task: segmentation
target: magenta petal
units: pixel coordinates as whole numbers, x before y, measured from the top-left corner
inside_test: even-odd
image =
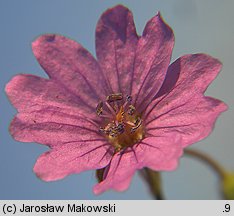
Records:
[[[109,189],[113,189],[118,191],[122,191],[127,189],[136,170],[141,169],[144,167],[148,167],[155,170],[159,171],[164,170],[171,170],[175,169],[178,163],[178,159],[182,153],[182,149],[180,143],[180,137],[174,133],[172,133],[168,136],[154,137],[148,137],[144,139],[138,144],[134,145],[133,148],[130,148],[125,151],[115,154],[111,161],[109,170],[105,180],[98,184],[94,188],[94,193],[99,194]]]
[[[32,75],[17,75],[7,84],[5,89],[8,96],[12,104],[16,107],[19,112],[29,112],[39,110],[47,109],[51,108],[56,109],[62,112],[66,112],[71,114],[75,114],[79,113],[90,118],[96,118],[95,111],[95,106],[90,106],[84,101],[79,98],[75,95],[68,91],[59,84],[50,80],[42,78]]]
[[[113,185],[113,188],[112,189],[119,192],[122,192],[128,189],[131,183],[134,173],[133,174],[127,177],[120,182],[116,183],[118,184]],[[95,194],[95,191],[94,192]]]
[[[106,77],[110,84],[113,92],[121,92],[126,95],[126,94],[130,94],[131,83],[132,81],[133,67],[135,55],[135,52],[138,40],[132,14],[128,9],[123,6],[119,5],[106,11],[101,17],[97,25],[96,32],[96,51],[98,60],[104,72]]]
[[[179,58],[169,66],[166,77],[162,86],[160,90],[156,96],[158,98],[164,94],[173,93],[183,93],[183,96],[187,96],[191,97],[193,94],[200,93],[204,93],[204,92],[212,81],[213,81],[218,74],[221,69],[222,65],[220,61],[206,54],[189,54]],[[187,91],[189,87],[190,91]],[[172,93],[169,92],[172,91]]]
[[[178,167],[177,166],[179,161],[179,159],[182,154],[182,150],[181,139],[180,135],[172,131],[170,134],[162,134],[148,137],[143,140],[142,141],[137,150],[137,152],[138,158],[143,157],[145,166],[146,166],[156,171],[169,171],[173,170]]]
[[[99,134],[97,126],[91,121],[77,114],[76,115],[72,115],[65,112],[61,112],[55,109],[47,108],[41,110],[33,111],[29,113],[20,113],[15,117],[11,123],[10,128],[10,132],[15,139],[19,141],[26,142],[35,142],[47,145],[51,147],[60,146],[67,143],[81,141],[90,141],[97,139],[105,141],[106,139]]]
[[[38,61],[50,78],[58,83],[66,89],[79,97],[83,100],[87,101],[87,103],[92,104],[96,106],[99,100],[105,98],[109,91],[108,87],[98,64],[91,54],[79,44],[72,40],[62,36],[58,35],[43,35],[38,38],[32,45],[33,51]]]
[[[110,164],[110,168],[107,175],[105,180],[98,184],[94,186],[93,190],[95,194],[99,194],[102,193],[107,190],[112,189],[119,191],[121,191],[126,190],[129,186],[131,179],[134,174],[136,169],[138,168],[142,168],[135,158],[133,150],[122,154],[120,153],[115,154],[112,159]]]
[[[6,91],[9,98],[15,107],[17,108],[19,112],[12,122],[10,127],[10,131],[12,135],[16,140],[26,142],[36,142],[52,146],[71,141],[96,139],[98,137],[104,139],[99,135],[97,126],[91,119],[96,117],[94,109],[84,104],[81,100],[52,81],[31,75],[17,75],[6,85]]]
[[[162,134],[169,134],[173,132],[176,132],[181,135],[181,143],[184,147],[199,141],[209,135],[213,128],[216,120],[220,113],[226,110],[226,105],[222,102],[218,100],[212,98],[206,97],[193,97],[191,100],[179,106],[175,107],[168,111],[164,111],[164,114],[157,114],[156,110],[150,113],[156,117],[147,123],[147,132],[155,136]],[[161,113],[163,110],[158,111]]]
[[[147,24],[144,30],[143,35],[140,39],[138,45],[136,53],[136,57],[134,67],[134,72],[132,90],[132,95],[135,95],[135,102],[137,107],[139,107],[139,112],[143,111],[146,107],[152,100],[159,90],[162,85],[165,78],[168,66],[169,65],[173,47],[174,45],[174,36],[172,31],[168,25],[164,22],[159,14],[158,14],[150,20]]]
[[[163,134],[165,133],[176,132],[180,134],[182,138],[182,145],[185,146],[189,145],[202,139],[209,135],[213,128],[215,121],[219,114],[227,109],[227,106],[221,101],[208,97],[204,97],[203,94],[208,86],[218,73],[221,67],[221,65],[219,61],[207,55],[201,54],[194,55],[189,55],[182,57],[172,64],[168,71],[167,78],[169,81],[170,73],[178,73],[179,77],[175,83],[170,86],[165,86],[161,92],[160,97],[156,99],[146,111],[146,124],[147,132],[153,135]]]
[[[37,161],[34,167],[34,171],[40,179],[47,181],[52,181],[57,180],[63,178],[68,175],[81,172],[86,170],[95,169],[99,169],[105,167],[110,161],[112,153],[109,149],[109,144],[102,141],[91,141],[83,142],[79,141],[75,143],[70,143],[63,145],[58,148],[45,153],[40,156]]]

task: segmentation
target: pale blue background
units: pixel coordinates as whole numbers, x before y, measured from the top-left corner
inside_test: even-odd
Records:
[[[233,155],[234,151],[233,142],[234,138],[233,127],[234,118],[233,113],[234,49],[234,17],[233,13],[234,7],[234,0],[157,0],[145,1],[85,0],[81,1],[75,0],[42,0],[38,1],[28,0],[15,1],[11,0],[0,0],[0,107],[0,199],[151,199],[147,188],[138,175],[135,176],[129,190],[123,193],[107,192],[100,196],[93,196],[92,187],[96,182],[94,172],[87,172],[77,175],[70,176],[60,181],[49,183],[42,182],[33,174],[32,168],[37,157],[48,148],[37,144],[15,142],[8,133],[8,126],[16,111],[9,103],[4,93],[4,87],[11,77],[22,72],[47,77],[33,55],[31,49],[31,42],[39,35],[45,33],[58,33],[75,39],[94,54],[94,34],[96,22],[103,11],[119,3],[128,6],[133,12],[138,33],[141,34],[145,24],[159,10],[166,21],[174,30],[176,41],[173,56],[173,60],[186,53],[204,52],[220,59],[224,65],[221,73],[209,88],[207,93],[224,101],[229,105],[229,111],[223,114],[218,120],[214,131],[207,139],[194,145],[195,148],[201,149],[215,157],[225,166],[234,171]],[[177,171],[169,173],[163,173],[164,189],[167,199],[219,199],[218,184],[218,179],[213,172],[201,163],[191,159],[183,158]]]

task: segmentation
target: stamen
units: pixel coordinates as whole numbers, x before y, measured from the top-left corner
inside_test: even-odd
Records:
[[[131,116],[133,115],[135,111],[135,107],[133,105],[129,105],[128,115],[132,115]]]
[[[103,114],[98,117],[106,119],[111,119],[113,116],[108,113],[107,114]]]
[[[109,103],[116,101],[122,100],[123,98],[122,93],[115,93],[117,94],[112,94],[108,96],[107,95],[106,101]]]
[[[117,101],[114,101],[111,105],[115,112],[119,111],[118,110],[118,106]]]
[[[116,112],[112,106],[107,102],[105,102],[106,105],[109,110],[113,115],[114,117],[116,114]]]
[[[106,130],[102,127],[100,127],[99,129],[99,133],[100,132],[104,134],[106,134]]]
[[[117,129],[117,130],[119,133],[120,134],[124,133],[124,125],[125,124],[122,123],[118,124]]]
[[[123,106],[125,108],[130,102],[131,104],[132,98],[132,97],[128,95],[126,96],[126,100]]]
[[[132,97],[129,95],[126,96],[126,101],[131,102],[132,101]]]
[[[104,102],[100,101],[97,106],[96,109],[96,113],[99,117],[103,112],[103,103]]]
[[[123,106],[121,106],[119,111],[116,116],[116,121],[119,122],[123,122],[124,116],[124,111]]]
[[[115,93],[117,94],[112,94],[107,97],[105,102],[99,102],[96,108],[96,112],[98,116],[104,119],[101,123],[102,126],[100,127],[99,132],[103,134],[114,148],[115,148],[115,152],[118,152],[129,147],[131,147],[136,143],[137,143],[143,138],[144,134],[144,130],[142,122],[140,115],[136,112],[136,108],[131,104],[132,98],[131,96],[127,95],[125,100],[123,101],[123,97],[122,93]]]
[[[127,124],[132,127],[135,127],[135,124],[134,123],[130,121],[126,121],[126,125]]]
[[[139,117],[138,116],[135,122],[135,127],[131,128],[131,132],[134,132],[141,126],[142,122],[141,118]]]

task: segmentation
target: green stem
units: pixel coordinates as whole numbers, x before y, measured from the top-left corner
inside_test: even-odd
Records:
[[[156,200],[164,200],[164,197],[161,188],[161,177],[159,172],[155,171],[152,170],[148,168],[144,168],[140,173],[141,173],[143,177],[146,181],[147,182],[151,193]]]
[[[222,180],[225,177],[226,173],[223,168],[219,163],[209,156],[201,152],[196,150],[186,149],[185,148],[184,153],[190,156],[196,157],[196,158],[200,159],[209,165],[220,177]]]

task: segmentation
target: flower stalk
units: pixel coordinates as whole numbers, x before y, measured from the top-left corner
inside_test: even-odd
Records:
[[[206,154],[196,150],[188,149],[184,149],[184,153],[187,155],[194,157],[201,160],[211,167],[219,176],[222,179],[224,179],[226,175],[225,169],[216,161],[212,158]]]
[[[154,171],[148,168],[144,168],[144,169],[140,171],[141,174],[148,184],[149,188],[150,191],[153,197],[157,200],[164,200],[164,196],[162,191],[162,187],[161,178],[160,172]]]
[[[226,170],[215,160],[209,156],[197,150],[185,149],[184,152],[186,154],[193,157],[197,157],[196,158],[201,160],[210,166],[218,175],[220,179],[220,187],[223,198],[229,200],[234,200],[234,173]]]

